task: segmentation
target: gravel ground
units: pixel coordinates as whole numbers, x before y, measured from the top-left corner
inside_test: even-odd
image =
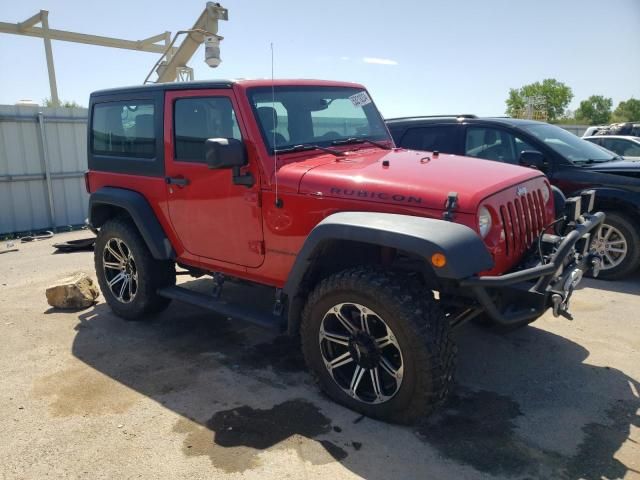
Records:
[[[52,242],[89,236],[89,232],[74,232],[32,244],[19,244],[19,252],[0,253],[0,479],[80,478],[95,479],[330,478],[408,479],[413,478],[640,478],[640,275],[625,282],[586,281],[573,300],[574,321],[558,320],[548,314],[532,326],[506,335],[467,325],[457,332],[459,355],[456,387],[446,406],[419,428],[399,427],[364,418],[331,402],[319,393],[304,368],[296,341],[177,303],[149,323],[128,323],[112,315],[103,301],[81,312],[63,312],[48,308],[44,293],[46,286],[69,273],[82,270],[93,275],[92,252],[53,254]],[[260,287],[230,287],[230,292],[259,304],[265,293]],[[194,288],[209,288],[206,280],[184,279]]]

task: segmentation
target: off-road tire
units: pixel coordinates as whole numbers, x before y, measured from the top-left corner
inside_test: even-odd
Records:
[[[597,278],[609,280],[616,280],[627,276],[637,270],[640,264],[640,234],[637,228],[628,217],[617,212],[606,212],[606,217],[603,224],[603,228],[610,226],[619,231],[626,240],[627,248],[626,256],[620,264],[611,268],[601,270]]]
[[[316,378],[322,390],[340,404],[370,417],[403,424],[412,423],[430,414],[447,396],[450,389],[455,368],[456,348],[450,337],[450,328],[444,314],[429,292],[419,291],[407,276],[382,271],[369,267],[356,267],[335,274],[321,281],[311,293],[302,314],[301,333],[302,350],[307,365]],[[402,381],[396,394],[383,403],[371,404],[348,395],[337,383],[327,369],[319,343],[319,333],[325,315],[334,305],[353,302],[359,304],[377,313],[392,330],[401,349],[404,369]]]
[[[139,232],[130,219],[119,217],[107,221],[100,229],[97,236],[94,252],[94,260],[97,278],[102,293],[107,303],[115,314],[127,320],[141,320],[153,313],[157,313],[165,309],[170,304],[170,299],[159,296],[156,292],[158,288],[174,285],[176,281],[175,267],[173,262],[154,259]],[[137,272],[137,290],[132,301],[125,303],[118,300],[107,283],[103,262],[103,254],[106,244],[112,239],[120,239],[129,248],[134,259]]]

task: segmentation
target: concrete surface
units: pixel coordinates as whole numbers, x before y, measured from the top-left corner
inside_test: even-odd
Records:
[[[20,251],[0,254],[0,479],[78,478],[97,479],[323,478],[420,479],[437,478],[640,478],[640,317],[640,275],[626,282],[589,281],[574,297],[574,323],[545,316],[533,326],[504,336],[469,325],[458,331],[459,357],[456,391],[444,409],[419,428],[398,427],[363,418],[319,395],[303,365],[297,345],[289,339],[176,303],[150,323],[128,323],[112,315],[102,300],[95,306],[79,312],[62,312],[48,308],[43,289],[55,279],[80,270],[93,275],[92,252],[53,254],[52,242],[89,236],[89,232],[76,232],[33,244],[19,244]],[[252,287],[239,293],[247,298],[260,298],[261,288]],[[196,288],[208,288],[207,280],[184,279]]]

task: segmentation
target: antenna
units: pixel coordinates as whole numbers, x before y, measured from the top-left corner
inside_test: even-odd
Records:
[[[274,172],[275,194],[275,204],[276,208],[282,208],[283,204],[282,200],[279,198],[278,185],[278,161],[276,141],[276,134],[277,116],[275,108],[275,97],[274,74],[274,50],[273,41],[270,45],[271,49],[271,75],[272,85],[271,83],[272,91],[272,122],[273,126],[272,133],[273,134],[272,141],[274,157]]]

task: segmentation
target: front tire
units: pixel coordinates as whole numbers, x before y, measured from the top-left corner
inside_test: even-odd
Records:
[[[97,236],[94,251],[94,262],[99,286],[106,301],[115,314],[127,320],[138,320],[148,314],[163,311],[171,301],[156,294],[158,288],[175,284],[175,267],[172,261],[155,260],[134,224],[126,218],[115,218],[108,221],[101,227]]]
[[[626,216],[612,212],[606,212],[606,217],[604,223],[595,235],[592,242],[592,248],[602,256],[603,260],[601,269],[598,278],[613,280],[622,278],[634,272],[640,264],[640,236],[637,229]]]
[[[430,295],[420,295],[408,279],[400,275],[364,267],[345,270],[322,281],[311,294],[303,312],[301,331],[302,350],[308,367],[316,376],[322,389],[337,402],[372,418],[401,423],[410,423],[431,413],[447,396],[454,372],[456,348],[450,337],[449,324],[437,303]]]

